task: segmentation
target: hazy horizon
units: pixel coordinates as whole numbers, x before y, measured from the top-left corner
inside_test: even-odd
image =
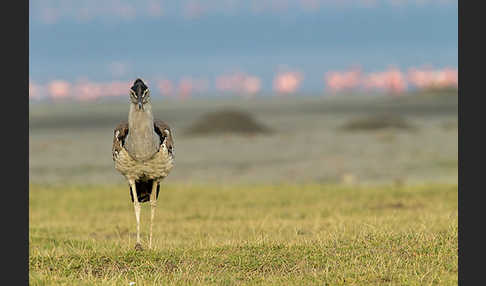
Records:
[[[204,79],[212,82],[218,75],[238,72],[247,73],[261,79],[261,91],[272,90],[272,79],[280,70],[299,71],[304,77],[299,91],[310,92],[320,91],[324,88],[323,77],[326,72],[360,67],[365,72],[381,71],[393,66],[401,70],[428,65],[435,68],[457,67],[458,47],[457,2],[451,1],[406,1],[393,5],[386,1],[369,1],[376,4],[365,6],[363,1],[348,1],[348,5],[333,4],[329,1],[309,1],[320,5],[308,6],[310,11],[295,6],[298,1],[273,1],[272,3],[291,3],[284,7],[255,12],[237,1],[230,8],[217,10],[214,1],[209,1],[206,11],[201,1],[183,1],[179,4],[165,1],[141,1],[137,7],[119,0],[111,6],[88,1],[84,5],[69,1],[56,5],[55,1],[40,5],[39,1],[31,1],[29,31],[29,75],[31,81],[41,84],[54,80],[127,81],[139,76],[152,80],[160,78],[176,81],[186,77]],[[197,10],[198,6],[189,6],[193,14],[184,14],[184,4],[199,3],[202,10]],[[124,4],[125,10],[110,14],[108,9]],[[165,8],[157,14],[139,11],[150,8]]]

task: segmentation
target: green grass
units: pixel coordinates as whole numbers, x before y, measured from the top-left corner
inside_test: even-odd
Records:
[[[421,92],[397,97],[373,94],[367,95],[363,94],[331,96],[307,96],[303,94],[292,96],[263,96],[250,99],[239,97],[198,97],[180,101],[167,98],[152,101],[154,116],[168,123],[174,134],[176,153],[176,164],[167,181],[174,184],[192,182],[210,184],[230,184],[315,183],[332,184],[344,182],[351,177],[359,184],[403,182],[407,184],[422,182],[444,182],[457,184],[458,138],[458,93]],[[123,177],[114,169],[111,155],[113,128],[122,120],[127,120],[128,108],[126,99],[110,101],[82,102],[31,103],[29,109],[29,181],[34,184],[52,184],[69,182],[77,184],[124,183]],[[249,120],[265,126],[273,132],[254,136],[238,135],[224,132],[220,135],[211,134],[192,136],[186,132],[212,114],[230,110],[246,113],[250,118],[237,118],[233,115],[219,120],[222,125],[215,126],[222,132],[231,123],[257,129]],[[342,127],[353,122],[359,130],[343,131]],[[215,118],[208,118],[214,128]]]
[[[331,185],[235,186],[164,185],[159,198],[154,228],[155,246],[154,250],[135,251],[135,220],[127,186],[72,186],[62,187],[30,185],[29,233],[29,276],[31,285],[128,285],[130,281],[140,285],[457,285],[458,256],[457,235],[458,218],[457,209],[457,185],[428,184],[412,186],[335,186]],[[149,206],[144,204],[142,211],[142,235],[144,246],[147,246]]]

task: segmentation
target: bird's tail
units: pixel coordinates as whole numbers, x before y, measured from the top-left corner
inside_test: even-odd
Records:
[[[142,203],[145,202],[150,201],[150,196],[152,191],[152,187],[154,182],[154,180],[148,180],[146,181],[135,181],[136,190],[138,199],[138,201]],[[156,194],[156,198],[158,198],[160,186],[160,184],[157,184]],[[132,202],[134,201],[133,198],[131,187],[130,188],[130,194]]]

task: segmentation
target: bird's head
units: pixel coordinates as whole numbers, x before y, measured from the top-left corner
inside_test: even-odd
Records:
[[[130,89],[130,101],[134,104],[136,105],[138,110],[143,110],[144,104],[148,103],[150,100],[150,91],[147,86],[143,81],[142,79],[138,78],[137,78]]]

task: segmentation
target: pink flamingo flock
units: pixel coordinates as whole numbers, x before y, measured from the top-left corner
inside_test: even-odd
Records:
[[[396,68],[392,67],[384,71],[367,73],[362,72],[359,68],[354,67],[348,70],[327,72],[323,78],[325,85],[325,91],[334,94],[349,92],[382,92],[393,95],[400,95],[411,89],[421,90],[438,88],[458,88],[458,70],[453,68],[433,69],[429,67],[423,68],[411,68],[405,73]],[[102,97],[116,97],[125,96],[130,82],[118,81],[104,82],[100,83],[84,80],[73,83],[62,80],[54,80],[42,85],[31,81],[29,83],[29,99],[38,100],[45,98],[49,98],[53,100],[72,99],[83,101],[95,100]],[[228,94],[250,96],[258,94],[262,89],[262,80],[257,76],[240,72],[228,73],[215,77],[214,87],[218,93],[224,95]],[[208,93],[210,89],[210,80],[183,76],[178,82],[162,78],[148,83],[154,87],[155,91],[164,96],[169,96],[184,99],[196,94]],[[275,94],[280,95],[293,94],[297,93],[304,79],[304,75],[297,71],[280,71],[273,78],[273,90]]]
[[[380,72],[374,72],[366,74],[362,73],[359,68],[354,68],[348,71],[337,71],[329,72],[325,75],[324,79],[326,83],[327,90],[334,94],[341,92],[360,91],[358,90],[369,91],[380,91],[395,95],[403,94],[410,87],[420,90],[436,88],[458,88],[458,70],[453,68],[433,69],[428,67],[424,68],[410,68],[406,74],[394,67],[390,67],[388,70]]]

